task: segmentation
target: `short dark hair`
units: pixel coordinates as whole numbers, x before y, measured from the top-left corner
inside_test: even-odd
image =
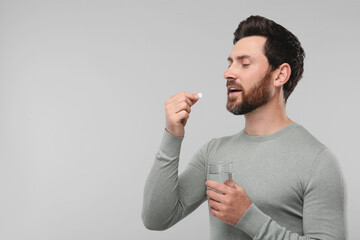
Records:
[[[242,38],[252,36],[262,36],[267,38],[264,49],[267,58],[272,71],[279,67],[282,63],[288,63],[291,68],[291,74],[289,80],[283,85],[285,103],[301,78],[303,73],[304,67],[303,69],[304,63],[305,53],[298,38],[282,26],[273,21],[261,16],[251,16],[240,23],[234,34],[234,38],[233,43],[235,44]]]

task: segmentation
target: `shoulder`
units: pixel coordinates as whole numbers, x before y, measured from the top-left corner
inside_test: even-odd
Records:
[[[313,149],[317,149],[320,151],[325,148],[327,147],[321,142],[313,135],[306,129],[302,126],[296,123],[295,124],[295,128],[289,133],[288,140],[292,143],[296,143],[303,147]]]
[[[302,125],[296,124],[294,128],[287,134],[281,142],[283,145],[283,149],[290,155],[299,162],[297,162],[305,167],[307,166],[311,168],[320,156],[326,153],[330,152],[328,148],[312,134],[306,129]]]
[[[339,178],[341,178],[341,171],[340,166],[338,160],[331,150],[321,142],[308,131],[300,125],[298,125],[292,136],[293,140],[293,145],[297,147],[296,154],[300,155],[299,162],[303,167],[307,168],[309,174],[308,176],[309,178],[320,177],[324,179],[333,176],[334,179],[336,175]],[[325,174],[328,177],[324,177]]]

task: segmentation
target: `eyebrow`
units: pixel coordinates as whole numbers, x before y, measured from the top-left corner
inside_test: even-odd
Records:
[[[238,56],[234,57],[237,59],[235,60],[241,60],[246,59],[246,58],[251,60],[253,58],[251,56],[247,55],[240,55],[242,56]],[[234,59],[229,56],[227,59],[229,62],[232,62],[233,60]]]

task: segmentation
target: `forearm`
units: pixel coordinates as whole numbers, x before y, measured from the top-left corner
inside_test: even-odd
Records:
[[[249,235],[252,239],[257,240],[311,240],[315,239],[328,240],[344,240],[345,238],[342,230],[342,226],[333,226],[336,232],[338,230],[338,236],[329,235],[325,233],[317,233],[323,237],[315,236],[311,233],[307,233],[301,234],[294,232],[290,231],[284,227],[280,225],[275,221],[265,214],[260,210],[253,204],[252,204],[248,210],[236,226],[236,227],[240,229]]]
[[[308,236],[301,236],[300,234],[289,231],[286,228],[281,226],[268,216],[261,211],[253,204],[252,204],[248,210],[238,223],[236,227],[240,229],[249,235],[252,239],[261,240],[309,240],[312,239]]]
[[[186,168],[179,176],[178,169],[180,150],[183,138],[173,136],[165,131],[163,138],[153,166],[145,186],[143,208],[142,217],[146,227],[153,230],[163,230],[170,227],[182,219],[194,210],[203,202],[206,200],[205,189],[206,174],[205,161],[205,154],[206,144],[195,154]]]
[[[179,213],[177,210],[178,206],[178,195],[177,191],[178,179],[178,165],[181,145],[183,138],[179,137],[175,137],[164,131],[164,135],[158,151],[155,158],[155,161],[147,179],[145,186],[144,193],[142,217],[143,221],[147,228],[157,230],[162,230],[172,226],[172,219],[177,217]]]

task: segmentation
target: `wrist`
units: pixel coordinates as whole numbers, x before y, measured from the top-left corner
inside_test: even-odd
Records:
[[[270,217],[265,214],[259,209],[258,209],[256,205],[252,203],[245,213],[240,219],[239,222],[234,226],[246,233],[251,237],[254,238],[260,229],[266,222],[270,220]]]
[[[165,128],[166,132],[167,132],[172,135],[176,137],[184,137],[184,133],[185,133],[184,129],[172,129],[167,127]]]

